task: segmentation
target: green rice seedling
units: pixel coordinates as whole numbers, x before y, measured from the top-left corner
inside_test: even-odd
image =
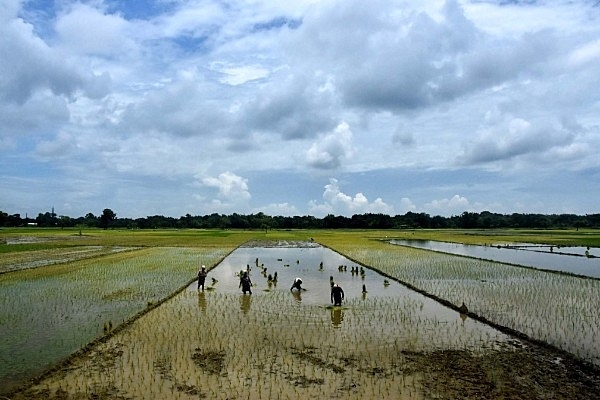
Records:
[[[492,359],[521,350],[513,345],[514,339],[471,319],[462,320],[457,311],[445,308],[432,300],[407,289],[391,279],[388,290],[374,291],[364,300],[361,295],[362,280],[353,278],[348,274],[336,275],[347,292],[347,300],[341,309],[344,318],[334,327],[334,310],[329,307],[329,275],[337,274],[336,269],[327,266],[350,262],[326,249],[314,250],[314,256],[324,260],[325,275],[314,268],[294,269],[287,273],[281,272],[281,279],[286,281],[301,271],[308,288],[298,303],[286,285],[268,292],[256,291],[248,308],[241,308],[242,297],[234,271],[259,256],[267,265],[269,258],[302,259],[301,265],[314,265],[306,254],[313,251],[252,249],[243,248],[235,251],[210,273],[219,279],[219,289],[204,293],[204,303],[193,284],[170,300],[153,309],[72,363],[68,370],[49,377],[30,391],[67,382],[70,394],[81,393],[93,375],[110,374],[116,377],[112,383],[122,397],[143,398],[150,395],[161,398],[185,399],[191,397],[177,387],[199,387],[203,396],[214,398],[255,398],[273,393],[275,397],[296,399],[337,397],[363,399],[387,397],[424,398],[424,385],[439,381],[451,387],[452,377],[425,375],[441,361],[445,352],[475,363],[480,359]],[[214,358],[215,368],[207,367],[207,356],[201,364],[192,356],[197,352],[206,356],[212,352],[223,356]],[[366,271],[367,286],[375,287],[370,279],[381,284],[383,278],[372,271]],[[166,360],[169,365],[168,373],[155,367]],[[506,377],[491,374],[500,386]],[[101,363],[100,353],[106,354],[109,362]]]
[[[165,248],[114,254],[95,259],[91,259],[0,275],[0,318],[3,322],[0,326],[0,334],[3,339],[0,343],[0,383],[19,381],[15,373],[24,378],[38,374],[54,363],[74,352],[96,338],[112,331],[116,324],[123,322],[138,312],[168,296],[195,276],[195,271],[199,262],[210,265],[215,263],[226,253],[214,250]]]
[[[584,359],[600,365],[600,344],[589,334],[600,325],[600,315],[592,310],[600,308],[600,281],[516,267],[503,264],[377,243],[372,243],[362,248],[354,243],[336,245],[336,249],[353,259],[372,267],[439,298],[446,300],[458,306],[464,302],[472,312],[496,323],[526,334],[531,337],[548,343],[579,356]]]

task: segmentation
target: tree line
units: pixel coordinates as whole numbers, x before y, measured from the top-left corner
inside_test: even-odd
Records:
[[[481,212],[466,212],[451,217],[431,216],[426,213],[407,212],[406,214],[394,216],[374,213],[356,214],[350,217],[338,216],[330,214],[322,218],[311,216],[271,216],[261,213],[245,215],[235,213],[228,215],[215,213],[201,216],[193,216],[189,214],[176,218],[157,215],[140,218],[118,218],[115,212],[107,208],[97,216],[90,212],[83,217],[73,218],[66,216],[59,216],[52,212],[40,213],[36,218],[22,217],[18,214],[9,215],[0,210],[0,227],[11,227],[35,226],[44,227],[96,227],[106,229],[248,229],[256,230],[281,229],[413,229],[424,228],[437,229],[450,228],[473,229],[522,228],[547,229],[556,228],[600,228],[600,214],[577,215],[573,214],[526,214],[522,213],[502,214],[485,211]]]

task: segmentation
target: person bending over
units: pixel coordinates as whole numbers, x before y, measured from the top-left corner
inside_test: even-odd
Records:
[[[291,291],[294,289],[298,289],[296,290],[301,291],[303,290],[301,286],[303,282],[302,281],[298,276],[294,281],[290,289]]]

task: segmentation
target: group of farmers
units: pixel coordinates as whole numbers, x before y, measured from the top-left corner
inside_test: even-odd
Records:
[[[331,301],[334,306],[341,306],[343,300],[345,295],[343,289],[338,285],[334,283],[332,278],[330,279],[331,291]],[[250,279],[248,271],[247,270],[240,274],[240,281],[239,286],[242,290],[243,294],[252,294],[252,283]],[[204,287],[207,274],[205,265],[202,266],[198,273],[198,290],[204,291]],[[296,277],[289,291],[303,291],[302,284],[303,282],[301,278]]]

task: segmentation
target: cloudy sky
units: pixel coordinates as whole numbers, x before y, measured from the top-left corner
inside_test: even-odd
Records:
[[[350,215],[370,212],[394,215],[413,211],[445,216],[484,210],[502,213],[600,213],[600,2],[593,0],[293,0],[1,0],[0,5],[0,211],[34,217],[54,207],[57,214],[77,217],[111,208],[119,217],[171,216],[262,212],[269,215]]]

